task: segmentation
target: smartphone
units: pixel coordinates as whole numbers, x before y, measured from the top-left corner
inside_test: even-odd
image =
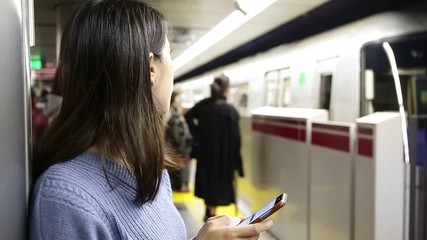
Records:
[[[283,193],[267,204],[261,209],[256,212],[250,216],[243,220],[237,225],[245,225],[262,222],[263,221],[275,212],[284,207],[287,201],[287,194]]]

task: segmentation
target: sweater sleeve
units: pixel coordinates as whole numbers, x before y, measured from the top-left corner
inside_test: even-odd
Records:
[[[71,195],[67,198],[62,195],[52,195],[50,196],[37,196],[32,207],[30,219],[30,239],[35,240],[48,240],[52,239],[59,240],[65,239],[69,240],[80,239],[101,239],[106,240],[113,239],[110,228],[109,228],[106,220],[97,213],[89,204],[85,203],[76,197]]]

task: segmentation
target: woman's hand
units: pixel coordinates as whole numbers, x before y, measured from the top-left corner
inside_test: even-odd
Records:
[[[208,219],[199,232],[196,238],[198,240],[217,240],[252,239],[259,239],[260,233],[269,229],[273,224],[271,220],[260,223],[241,226],[235,226],[242,220],[238,217],[224,216],[211,217],[213,218]]]

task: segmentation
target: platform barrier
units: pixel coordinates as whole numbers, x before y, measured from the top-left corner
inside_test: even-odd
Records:
[[[309,214],[310,218],[309,223],[310,239],[347,240],[351,239],[352,219],[353,180],[354,166],[354,152],[355,124],[330,122],[320,123],[313,122],[311,130],[310,163],[310,197]]]
[[[403,240],[404,213],[404,177],[403,144],[402,136],[401,119],[398,113],[383,113],[379,112],[357,119],[357,153],[355,159],[355,226],[354,232],[355,234],[354,240]]]
[[[252,166],[255,186],[267,186],[276,188],[280,191],[287,192],[289,197],[285,211],[278,213],[275,220],[275,226],[281,227],[273,227],[272,233],[282,239],[291,239],[308,240],[309,192],[309,147],[312,121],[326,121],[329,113],[325,110],[309,109],[262,107],[252,111],[252,128],[253,132],[252,141],[253,150],[252,151]]]

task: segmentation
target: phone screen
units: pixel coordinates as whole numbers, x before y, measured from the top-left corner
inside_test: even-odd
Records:
[[[283,207],[286,202],[287,195],[286,194],[282,194],[278,196],[278,197],[267,204],[261,209],[253,214],[242,221],[239,225],[245,225],[250,224],[259,218],[261,219],[261,222],[263,220],[282,207]]]

